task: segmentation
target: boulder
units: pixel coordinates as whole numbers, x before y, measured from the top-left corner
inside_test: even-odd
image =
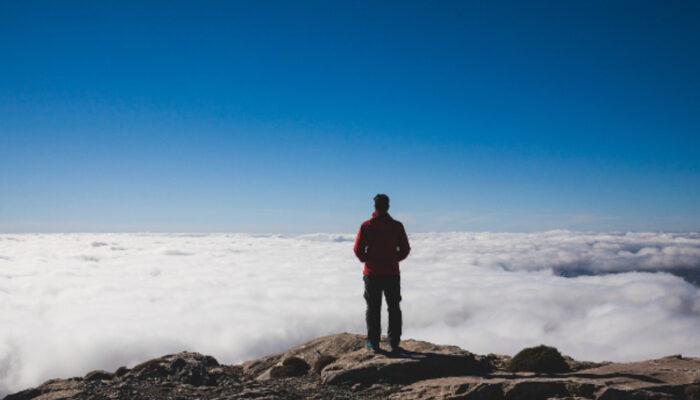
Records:
[[[341,355],[331,364],[325,367],[321,373],[322,381],[326,384],[359,383],[367,384],[376,382],[397,383],[403,384],[415,382],[421,380],[440,377],[483,374],[493,369],[488,360],[454,346],[438,346],[430,343],[411,340],[402,342],[403,351],[396,354],[385,352],[377,353],[364,349]]]
[[[320,354],[318,358],[314,361],[312,369],[316,374],[320,374],[325,367],[337,360],[337,357],[329,354]]]
[[[218,361],[214,357],[191,352],[181,352],[181,353],[169,355],[147,361],[138,365],[127,371],[121,370],[124,376],[133,376],[139,379],[155,379],[166,380],[188,384],[195,386],[210,386],[216,384],[216,374],[209,370],[219,366]]]
[[[270,377],[273,378],[292,377],[305,375],[309,371],[310,367],[308,363],[307,363],[301,358],[292,356],[287,358],[283,360],[282,365],[277,365],[272,367],[270,371]]]
[[[526,348],[520,351],[508,364],[508,370],[512,372],[521,372],[525,371],[547,373],[560,373],[570,371],[570,368],[563,357],[556,348],[542,345],[536,347]]]
[[[288,368],[283,368],[281,361],[291,357],[297,357],[304,360],[320,360],[324,354],[336,358],[331,362],[330,358],[325,358],[324,362],[329,362],[320,368],[322,382],[326,384],[358,383],[369,384],[378,382],[389,383],[408,383],[441,376],[452,376],[484,373],[492,369],[488,358],[475,355],[456,346],[447,346],[412,340],[402,341],[403,352],[396,354],[388,353],[388,346],[384,343],[384,350],[378,353],[371,352],[364,347],[365,336],[344,333],[316,339],[287,351],[242,364],[246,373],[256,376],[258,380],[266,380],[273,377],[287,376],[290,372]]]
[[[106,380],[110,380],[114,378],[114,374],[107,371],[101,370],[94,370],[85,375],[84,379],[85,381]]]
[[[254,360],[248,361],[242,364],[243,372],[247,374],[259,377],[266,373],[269,369],[278,364],[285,358],[294,356],[306,360],[313,360],[319,357],[320,354],[343,354],[355,351],[364,348],[365,338],[361,335],[346,333],[338,334],[317,338],[299,346],[294,347],[284,352],[270,355]]]

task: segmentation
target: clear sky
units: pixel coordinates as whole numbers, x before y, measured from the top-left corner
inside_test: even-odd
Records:
[[[20,1],[0,0],[0,232],[115,231],[353,232],[372,211],[372,197],[381,191],[392,197],[392,212],[411,231],[536,231],[552,229],[700,231],[700,1],[524,1],[270,2]]]

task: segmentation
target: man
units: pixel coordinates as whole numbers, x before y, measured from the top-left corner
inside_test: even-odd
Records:
[[[401,302],[399,261],[404,260],[411,251],[405,230],[401,222],[395,220],[388,214],[389,204],[389,197],[384,194],[378,194],[374,197],[375,209],[371,219],[362,223],[355,242],[354,251],[359,260],[365,263],[363,275],[365,288],[364,297],[367,304],[366,314],[367,334],[366,348],[375,351],[379,351],[382,292],[386,299],[389,316],[388,334],[392,352],[401,351],[399,346],[401,333],[402,317],[399,302]]]

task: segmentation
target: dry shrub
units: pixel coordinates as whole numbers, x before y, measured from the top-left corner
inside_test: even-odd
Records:
[[[569,372],[570,368],[562,356],[556,348],[543,345],[535,347],[523,349],[515,356],[511,360],[508,365],[508,370],[512,372],[518,372],[522,371],[548,373],[554,373]]]

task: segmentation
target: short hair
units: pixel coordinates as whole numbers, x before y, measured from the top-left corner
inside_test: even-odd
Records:
[[[383,194],[377,194],[374,198],[375,209],[380,212],[384,212],[388,211],[389,207],[389,198],[387,195]]]

